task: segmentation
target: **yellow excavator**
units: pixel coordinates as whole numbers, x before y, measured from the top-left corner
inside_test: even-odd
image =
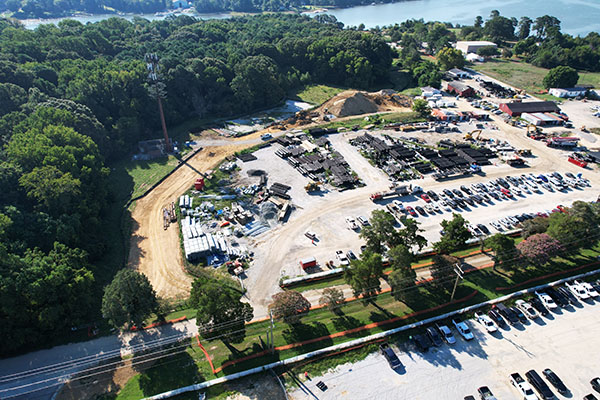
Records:
[[[481,136],[482,130],[480,129],[476,130],[475,130],[466,134],[465,133],[464,139],[467,140],[479,140],[480,136]]]
[[[320,182],[316,181],[318,182],[311,182],[306,185],[304,187],[307,192],[315,192],[320,190],[320,186],[321,182]]]

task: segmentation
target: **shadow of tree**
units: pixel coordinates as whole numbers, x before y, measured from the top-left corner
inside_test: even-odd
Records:
[[[336,331],[343,331],[348,330],[359,327],[364,325],[365,323],[353,317],[345,315],[332,319]],[[364,333],[360,332],[352,333],[345,336],[350,337],[359,337],[364,335]]]
[[[139,386],[145,396],[150,396],[180,387],[191,385],[204,380],[202,376],[198,371],[197,367],[192,357],[188,353],[184,352],[173,356],[162,359],[141,374],[139,381]]]

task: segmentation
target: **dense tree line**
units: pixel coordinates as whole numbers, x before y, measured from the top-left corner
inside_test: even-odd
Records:
[[[165,110],[168,123],[173,125],[194,117],[230,116],[276,105],[283,100],[288,90],[306,83],[324,83],[366,88],[377,82],[386,80],[392,59],[392,50],[375,34],[343,29],[332,19],[321,21],[293,15],[272,15],[207,21],[186,17],[151,22],[141,19],[130,22],[116,18],[86,25],[70,20],[28,31],[11,21],[0,19],[0,211],[0,335],[5,338],[0,347],[0,353],[9,353],[100,317],[102,290],[116,271],[103,271],[100,262],[107,248],[103,229],[110,200],[114,195],[108,183],[108,169],[105,164],[124,158],[140,139],[157,137],[159,126],[155,101],[149,93],[144,55],[151,52],[160,55],[162,79],[166,89]],[[106,315],[118,326],[124,317],[130,323],[140,323],[140,317],[114,315],[119,308],[114,301],[105,306]],[[108,291],[115,300],[118,293]]]
[[[143,13],[152,13],[165,10],[171,3],[171,1],[161,0],[0,0],[0,10],[9,10],[15,18],[46,18],[66,16],[74,12],[102,13],[118,11],[122,12]]]

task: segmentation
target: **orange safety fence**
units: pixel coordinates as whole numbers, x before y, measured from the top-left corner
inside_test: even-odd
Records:
[[[404,320],[423,314],[438,310],[449,305],[467,301],[475,296],[479,292],[475,289],[472,293],[460,299],[458,299],[423,310],[417,311],[412,313],[382,321],[376,322],[339,332],[303,341],[275,347],[275,350],[279,351],[286,350],[321,341],[327,339],[331,339],[366,330],[372,329],[387,324]],[[225,368],[235,364],[260,357],[269,353],[269,349],[264,351],[260,352],[243,357],[236,360],[227,361],[215,370],[212,370],[215,374],[220,372]]]
[[[217,372],[214,367],[213,363],[208,353],[204,347],[201,343],[199,339],[199,335],[196,335],[197,343],[205,355],[210,365],[213,374],[216,374]]]

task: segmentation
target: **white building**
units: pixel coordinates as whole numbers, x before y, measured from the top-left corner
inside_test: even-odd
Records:
[[[561,98],[572,98],[581,97],[585,96],[588,90],[587,88],[551,88],[548,92],[550,95]]]
[[[461,50],[465,54],[472,53],[476,53],[479,48],[491,46],[496,47],[498,46],[495,43],[487,41],[458,41],[455,48]]]
[[[473,53],[468,53],[465,57],[466,60],[470,62],[483,62],[485,61],[484,57],[477,55],[479,54]]]
[[[457,68],[453,68],[448,71],[448,74],[454,77],[458,78],[462,78],[466,79],[471,78],[471,75],[467,72],[463,70]]]
[[[422,94],[423,97],[427,98],[431,97],[435,95],[441,94],[441,91],[438,89],[431,87],[427,86],[429,87],[423,87],[421,88]]]

